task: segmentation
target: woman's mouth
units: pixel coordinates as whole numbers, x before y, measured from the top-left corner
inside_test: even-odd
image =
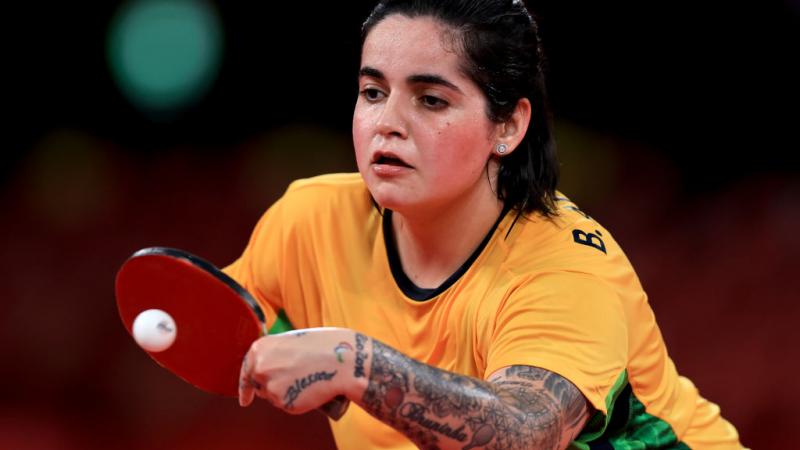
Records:
[[[371,166],[374,173],[381,177],[391,177],[400,175],[407,172],[410,169],[414,168],[396,154],[388,151],[378,151],[373,156]]]
[[[412,168],[412,166],[406,162],[400,157],[396,154],[392,152],[386,151],[378,151],[373,155],[372,164],[375,165],[379,165],[399,167]]]
[[[396,157],[381,155],[375,160],[374,164],[394,166],[406,167],[410,168],[411,166],[400,159]]]

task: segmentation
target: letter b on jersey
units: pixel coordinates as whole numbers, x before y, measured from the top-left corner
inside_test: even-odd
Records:
[[[592,233],[587,233],[581,230],[576,229],[572,231],[573,238],[576,243],[592,247],[601,251],[607,254],[605,244],[601,238],[602,234],[598,230],[594,230],[596,234]]]

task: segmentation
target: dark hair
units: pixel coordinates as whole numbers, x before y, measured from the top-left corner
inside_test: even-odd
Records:
[[[520,98],[528,98],[532,106],[531,120],[527,133],[517,149],[500,160],[496,195],[509,207],[517,210],[518,214],[538,211],[547,216],[555,214],[554,198],[559,173],[543,74],[544,56],[536,22],[520,0],[381,0],[362,26],[362,44],[373,27],[391,14],[400,14],[409,17],[432,17],[455,30],[463,63],[462,71],[481,89],[487,99],[487,117],[497,123],[509,120]]]

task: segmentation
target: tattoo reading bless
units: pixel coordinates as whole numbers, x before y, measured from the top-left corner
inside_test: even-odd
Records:
[[[329,372],[322,371],[310,374],[303,378],[295,380],[294,384],[288,388],[284,398],[285,408],[288,409],[292,409],[294,402],[307,387],[319,381],[327,381],[331,379],[336,375],[337,371]]]

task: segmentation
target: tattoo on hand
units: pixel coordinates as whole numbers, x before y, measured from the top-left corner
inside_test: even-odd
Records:
[[[333,349],[337,357],[337,359],[341,364],[345,361],[343,356],[344,352],[349,351],[353,351],[353,347],[350,343],[342,341]]]
[[[368,356],[364,350],[367,337],[359,333],[355,333],[356,347],[356,356],[354,372],[354,377],[359,378],[365,377],[364,364]]]
[[[403,433],[423,449],[437,448],[445,437],[465,444],[464,449],[479,447],[491,449],[556,448],[563,447],[578,434],[585,418],[586,402],[580,392],[569,382],[555,373],[529,366],[513,366],[506,369],[505,374],[491,383],[441,370],[418,362],[373,339],[371,369],[367,387],[362,400],[365,409],[375,417]]]
[[[295,380],[294,384],[289,387],[284,397],[284,408],[288,410],[292,409],[294,406],[294,402],[305,389],[311,385],[320,381],[330,381],[337,373],[337,371],[329,372],[321,371],[319,372],[311,373],[305,377]]]

